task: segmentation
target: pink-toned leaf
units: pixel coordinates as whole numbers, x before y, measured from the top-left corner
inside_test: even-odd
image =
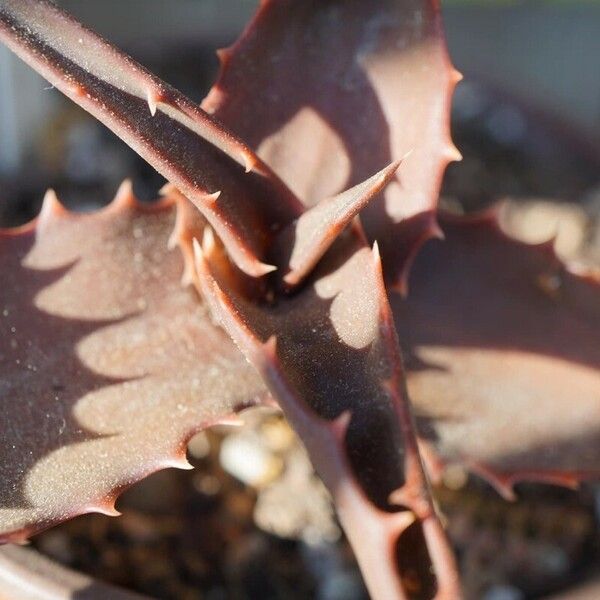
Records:
[[[198,206],[226,244],[233,259],[248,273],[259,277],[273,268],[261,262],[275,232],[301,214],[301,206],[296,198],[249,148],[185,96],[150,73],[129,57],[116,49],[47,0],[0,0],[0,40],[66,95],[101,121],[136,151]]]
[[[404,386],[396,336],[382,278],[378,253],[365,246],[359,230],[353,229],[340,236],[300,291],[291,296],[283,294],[262,301],[245,296],[240,273],[233,272],[218,242],[209,235],[205,237],[202,249],[197,245],[199,284],[213,311],[250,361],[255,365],[307,447],[315,467],[333,495],[338,514],[354,548],[373,598],[405,598],[410,595],[402,583],[407,558],[419,556],[414,565],[423,589],[437,590],[436,598],[458,598],[458,585],[453,558],[440,524],[422,467]],[[405,537],[414,535],[411,543],[404,543]],[[438,579],[432,583],[430,567]]]
[[[19,230],[0,230],[0,270],[2,277],[0,304],[0,541],[18,540],[58,522],[87,511],[111,512],[118,492],[153,471],[170,466],[186,467],[185,442],[194,432],[263,397],[263,384],[223,331],[213,326],[205,307],[193,289],[181,287],[182,261],[179,251],[167,251],[167,243],[175,222],[175,204],[169,199],[151,208],[136,204],[126,186],[107,209],[92,215],[67,213],[49,192],[41,214],[36,222]],[[185,245],[189,240],[183,233],[187,221],[181,216],[172,241]]]
[[[150,600],[148,597],[116,588],[106,583],[95,580],[88,576],[68,569],[29,549],[9,545],[0,548],[0,597],[4,599],[33,600],[72,600],[76,598],[87,600]]]
[[[438,3],[434,0],[339,0],[324,2],[316,0],[268,0],[261,3],[258,13],[236,44],[220,53],[222,68],[220,78],[202,105],[243,138],[282,178],[303,201],[310,205],[364,180],[383,167],[410,152],[400,170],[401,184],[396,180],[360,216],[370,239],[379,242],[387,276],[402,283],[406,266],[422,242],[436,233],[435,212],[441,176],[448,161],[459,156],[449,139],[448,123],[451,92],[459,76],[452,68],[447,55]]]
[[[393,177],[400,163],[395,161],[365,181],[333,197],[322,200],[308,210],[281,232],[274,247],[271,252],[272,262],[280,267],[280,274],[286,287],[290,288],[300,283],[311,271],[342,231],[369,201],[386,186]]]
[[[444,462],[462,461],[492,481],[505,495],[510,496],[514,482],[533,479],[571,485],[583,478],[600,477],[600,281],[592,275],[580,275],[562,265],[553,252],[551,243],[532,246],[513,240],[500,230],[495,212],[478,218],[462,219],[447,217],[442,221],[446,239],[428,244],[415,263],[410,282],[410,293],[407,301],[395,300],[395,318],[407,358],[409,392],[423,426],[422,433]]]

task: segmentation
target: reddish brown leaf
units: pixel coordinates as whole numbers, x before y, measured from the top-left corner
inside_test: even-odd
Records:
[[[446,163],[459,155],[449,140],[448,123],[451,92],[459,76],[449,64],[436,0],[339,0],[324,2],[317,0],[269,0],[262,2],[257,15],[236,44],[221,52],[222,74],[203,104],[254,149],[308,205],[360,182],[410,151],[399,172],[402,183],[394,182],[363,213],[362,220],[369,237],[379,242],[388,278],[402,280],[405,266],[422,242],[436,233],[434,212],[442,173]]]
[[[391,162],[382,175],[303,214],[295,198],[250,151],[173,90],[164,85],[44,0],[0,0],[0,34],[14,50],[82,106],[110,126],[196,203],[222,239],[231,258],[248,274],[258,278],[270,269],[260,261],[271,253],[295,285],[323,258],[305,286],[290,297],[265,287],[271,282],[244,277],[229,260],[219,243],[208,244],[207,261],[200,255],[198,277],[189,270],[189,228],[177,237],[188,263],[185,279],[197,282],[234,339],[262,373],[306,443],[318,469],[335,496],[341,518],[352,541],[373,594],[380,598],[407,596],[402,576],[417,567],[419,581],[430,582],[439,599],[458,596],[455,565],[434,507],[422,467],[405,389],[396,336],[381,274],[380,258],[366,247],[358,227],[347,233],[323,256],[336,234],[391,176],[397,160],[416,144],[413,155],[422,157],[407,171],[409,187],[401,203],[397,184],[366,221],[388,248],[393,223],[410,216],[399,252],[403,262],[435,228],[432,212],[440,171],[452,151],[445,129],[445,112],[452,76],[440,37],[438,9],[427,3],[400,4],[386,0],[374,2],[263,2],[260,15],[275,15],[275,33],[293,40],[286,70],[294,68],[308,48],[310,61],[297,71],[305,76],[292,87],[310,91],[290,104],[301,126],[321,145],[330,143],[330,118],[348,149],[349,170],[332,169],[327,177],[298,161],[306,176],[290,182],[302,182],[322,197],[359,182]],[[68,412],[101,437],[57,449],[50,443],[49,455],[18,471],[26,494],[45,511],[53,509],[59,516],[34,515],[50,524],[72,507],[74,482],[80,502],[82,482],[97,494],[99,478],[106,486],[100,498],[136,479],[128,452],[118,442],[139,433],[140,455],[147,451],[148,435],[160,432],[158,457],[174,455],[173,445],[188,433],[191,426],[170,437],[163,430],[171,411],[187,406],[184,400],[154,412],[138,433],[134,414],[142,408],[125,396],[131,389],[138,399],[148,384],[144,407],[195,389],[185,377],[186,363],[201,383],[196,408],[206,417],[217,392],[225,397],[208,413],[214,417],[260,393],[260,385],[236,363],[237,355],[223,359],[222,350],[205,339],[200,356],[211,368],[191,359],[196,343],[187,343],[187,362],[171,348],[179,318],[188,334],[191,311],[165,285],[164,276],[148,263],[131,274],[111,269],[116,259],[122,270],[136,266],[137,248],[126,261],[123,254],[134,242],[119,250],[120,239],[102,239],[121,227],[122,221],[101,231],[86,231],[64,258],[64,248],[55,248],[64,261],[79,259],[62,278],[37,293],[35,307],[64,319],[81,319],[81,309],[97,311],[114,296],[108,316],[101,314],[88,331],[71,333],[67,346],[94,374],[113,379],[93,384]],[[296,141],[285,120],[275,125],[265,151],[278,165],[287,164],[285,144]],[[60,460],[81,448],[106,444],[110,465],[96,464],[91,449],[83,464],[69,457],[67,469]],[[57,499],[39,486],[37,477],[54,482],[70,470],[68,489]],[[303,108],[322,99],[325,117],[316,129],[306,126]],[[259,95],[234,110],[254,111],[255,104],[279,112]],[[279,60],[267,26],[265,63]],[[155,309],[167,333],[156,322],[141,324],[142,335],[129,323],[151,318]],[[255,168],[252,175],[240,180],[240,154]],[[39,232],[44,248],[58,245],[44,227]],[[318,222],[317,236],[305,236],[303,225]],[[301,143],[299,153],[318,157],[313,148]],[[136,302],[144,317],[133,317],[129,304]],[[27,265],[39,268],[35,246]],[[424,548],[422,560],[414,560],[414,545]],[[218,183],[225,193],[218,196],[207,182]],[[98,289],[109,273],[110,290]],[[267,95],[283,95],[276,84]],[[258,109],[251,119],[260,121],[265,115]],[[95,464],[102,468],[100,478],[92,471]],[[76,372],[77,381],[84,385],[87,378]],[[155,455],[139,462],[146,468]],[[257,68],[255,80],[266,85]],[[408,85],[400,94],[397,81]],[[65,216],[49,223],[72,221]],[[412,126],[398,128],[398,119]],[[130,350],[131,338],[141,344]],[[431,583],[431,565],[438,581]],[[335,161],[347,156],[332,152]],[[262,57],[251,57],[256,68]],[[105,325],[103,317],[118,320]],[[281,143],[281,155],[272,148]]]
[[[358,185],[333,197],[322,200],[305,212],[291,224],[278,236],[277,243],[271,252],[272,262],[282,269],[281,276],[286,287],[290,288],[298,284],[309,274],[337,237],[350,222],[369,201],[384,188],[393,177],[400,163],[396,161]]]
[[[425,434],[445,462],[462,461],[492,480],[503,493],[510,496],[513,483],[527,478],[572,485],[579,479],[600,476],[600,281],[565,268],[555,256],[550,243],[533,247],[509,238],[499,229],[495,213],[467,220],[446,217],[443,222],[446,240],[429,244],[416,261],[410,282],[411,293],[406,301],[395,300],[396,323],[408,357],[409,389]]]
[[[401,562],[396,555],[396,546],[413,524],[422,529],[425,560],[418,563],[423,580],[430,578],[430,564],[437,578],[438,598],[457,598],[458,592],[453,559],[432,502],[428,483],[423,472],[406,395],[394,326],[383,283],[378,255],[364,245],[359,231],[353,229],[341,237],[321,261],[302,289],[292,296],[281,295],[268,302],[246,297],[236,274],[228,267],[221,246],[210,236],[205,238],[202,251],[198,245],[198,271],[201,288],[213,311],[250,361],[255,365],[307,447],[314,465],[333,495],[340,519],[351,541],[373,598],[407,598],[402,582]],[[413,552],[416,547],[408,545],[403,551]]]
[[[68,214],[49,192],[38,222],[16,231],[0,230],[0,270],[2,277],[0,309],[0,541],[17,540],[74,515],[91,511],[114,513],[113,502],[120,491],[151,472],[169,466],[186,467],[185,444],[192,433],[257,400],[264,393],[261,381],[222,331],[214,327],[194,290],[180,286],[182,263],[179,252],[167,252],[167,242],[175,220],[174,202],[168,199],[150,209],[137,204],[126,187],[109,208],[92,215]],[[181,217],[173,240],[187,244]]]
[[[71,600],[75,599],[94,600],[150,600],[148,597],[120,589],[94,579],[81,573],[72,571],[29,549],[12,546],[5,546],[0,549],[0,597],[4,599],[33,600]]]
[[[259,277],[273,268],[261,262],[274,233],[300,215],[301,206],[296,198],[251,150],[182,94],[147,71],[143,67],[90,31],[47,0],[0,0],[0,40],[66,95],[101,121],[127,143],[198,206],[226,244],[233,259],[248,273]]]

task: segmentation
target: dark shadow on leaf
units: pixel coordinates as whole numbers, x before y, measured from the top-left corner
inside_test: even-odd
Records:
[[[82,427],[72,413],[73,406],[85,394],[120,381],[93,372],[83,365],[76,352],[77,343],[95,330],[118,321],[93,321],[68,319],[47,314],[35,306],[36,295],[44,288],[68,275],[72,265],[49,271],[30,270],[21,265],[33,244],[36,235],[32,232],[18,237],[0,235],[0,269],[4,291],[0,297],[0,411],[3,434],[0,438],[0,479],[2,483],[1,499],[3,508],[24,508],[30,506],[25,488],[26,478],[30,470],[41,458],[60,447],[104,436]]]

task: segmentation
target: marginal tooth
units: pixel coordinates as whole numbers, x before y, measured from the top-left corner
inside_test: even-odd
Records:
[[[68,215],[69,211],[65,208],[59,200],[54,190],[48,189],[43,197],[42,207],[37,219],[37,228],[40,230],[53,220],[59,217]]]
[[[348,428],[351,420],[352,414],[351,410],[345,410],[328,424],[333,432],[339,443],[342,444],[345,439]]]
[[[455,69],[453,69],[451,73],[451,80],[453,84],[457,84],[459,82],[463,79],[463,77],[462,73]]]
[[[246,152],[242,152],[241,157],[244,163],[245,167],[245,172],[248,173],[252,171],[257,164],[257,160],[255,156],[251,154]]]
[[[396,506],[406,506],[406,502],[404,488],[400,487],[389,494],[388,499],[388,504]]]
[[[184,470],[193,470],[194,466],[184,457],[180,458],[178,458],[176,462],[174,464],[175,468],[181,469]]]
[[[225,47],[226,48],[221,48],[216,50],[216,54],[221,64],[221,66],[224,66],[231,56],[231,52],[229,48]]]
[[[376,266],[376,268],[381,269],[381,260],[380,253],[377,240],[373,243],[372,250],[372,255],[374,263]]]
[[[192,242],[195,261],[196,265],[203,264],[205,260],[204,252],[200,244],[197,239],[198,238],[193,238]]]
[[[179,245],[180,237],[178,229],[174,229],[171,233],[169,237],[167,242],[167,246],[168,250],[172,250],[178,246]]]
[[[459,150],[453,144],[449,144],[446,148],[444,152],[444,156],[451,161],[461,161],[463,157]]]
[[[174,456],[161,462],[160,467],[163,468],[174,468],[182,470],[190,470],[194,469],[193,465],[189,462],[185,456]]]
[[[377,242],[374,242],[372,252],[377,286],[377,290],[379,305],[380,321],[386,335],[390,335],[394,326],[393,318],[389,304],[384,280],[382,264]]]
[[[256,274],[256,276],[262,276],[277,270],[277,266],[268,264],[267,263],[257,262],[256,265],[257,265],[255,270]]]
[[[113,517],[121,516],[121,512],[116,509],[114,505],[115,504],[107,503],[105,504],[100,504],[88,507],[88,512],[94,512],[102,514]]]
[[[395,538],[404,531],[416,521],[417,517],[412,510],[406,510],[390,514],[390,525],[388,532],[392,538]],[[388,503],[395,504],[395,503],[388,500]]]
[[[135,196],[133,192],[133,187],[131,179],[128,178],[123,180],[118,189],[111,203],[111,206],[122,207],[126,207],[134,205],[136,202]]]
[[[164,196],[175,195],[179,195],[181,194],[174,184],[170,182],[166,182],[158,191],[159,195]]]
[[[150,112],[151,116],[155,116],[157,109],[157,105],[162,99],[162,95],[155,90],[149,89],[147,91],[147,102]]]
[[[212,254],[215,250],[216,244],[215,240],[214,233],[211,227],[205,227],[203,232],[202,245],[202,251],[204,256]]]
[[[216,203],[221,194],[221,191],[216,191],[216,192],[202,196],[202,200],[206,206],[211,207],[213,207]]]
[[[30,544],[30,541],[26,532],[21,534],[17,534],[13,536],[9,536],[9,537],[8,541],[13,544],[15,544],[21,546],[26,546]]]
[[[63,205],[58,198],[54,190],[49,188],[45,193],[42,204],[42,208],[40,214],[40,219],[43,213],[47,217],[51,215],[60,215],[68,213],[67,209]]]
[[[437,221],[433,221],[429,227],[428,234],[431,239],[436,239],[443,240],[445,239],[445,235],[443,231],[439,225]]]
[[[267,341],[262,344],[263,350],[265,354],[268,358],[274,362],[277,361],[277,336],[274,334],[267,339]]]

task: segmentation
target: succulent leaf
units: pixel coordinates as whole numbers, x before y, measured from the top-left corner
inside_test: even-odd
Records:
[[[279,266],[284,285],[289,289],[297,285],[307,276],[333,243],[337,237],[358,213],[390,182],[401,163],[397,160],[363,182],[335,196],[320,201],[309,209],[280,233],[271,253],[273,262]]]
[[[379,242],[387,280],[403,285],[411,259],[424,241],[437,234],[435,212],[442,173],[448,161],[461,157],[449,138],[449,113],[452,90],[460,77],[449,62],[443,34],[439,4],[436,0],[339,0],[324,2],[317,0],[269,0],[262,2],[255,17],[235,45],[221,52],[221,75],[202,105],[240,136],[257,152],[308,206],[357,184],[392,162],[406,156],[399,173],[401,184],[395,180],[362,212],[361,219],[370,240]]]
[[[49,192],[38,220],[18,230],[0,230],[0,269],[3,283],[0,310],[0,541],[19,541],[40,530],[81,513],[97,511],[115,515],[114,502],[119,492],[153,471],[170,466],[186,468],[186,441],[193,433],[264,397],[264,388],[259,378],[222,331],[214,326],[194,289],[181,287],[182,260],[178,252],[168,252],[167,243],[175,222],[175,201],[169,198],[150,208],[137,204],[125,185],[111,206],[95,214],[69,214]],[[184,241],[181,216],[174,237]]]
[[[553,251],[552,242],[534,246],[513,240],[499,228],[496,212],[470,218],[442,217],[445,241],[428,244],[417,259],[412,271],[408,299],[393,298],[396,322],[407,360],[408,387],[423,434],[444,463],[461,462],[490,480],[505,495],[511,497],[514,483],[524,480],[536,480],[574,486],[578,480],[600,477],[600,279],[591,273],[586,274],[562,264]]]
[[[8,545],[0,548],[0,598],[17,598],[21,600],[69,600],[73,598],[82,597],[89,600],[150,600],[148,597],[114,587],[110,585],[93,579],[87,575],[67,569],[31,549]]]
[[[275,232],[300,215],[301,205],[291,192],[247,146],[185,96],[150,73],[128,56],[119,51],[47,0],[0,0],[0,40],[66,95],[106,125],[195,203],[225,242],[232,257],[243,270],[252,275],[259,276],[271,271],[272,267],[261,262]]]
[[[361,231],[354,228],[342,235],[325,255],[303,288],[292,295],[280,294],[260,302],[246,296],[231,270],[222,268],[227,259],[219,242],[209,235],[202,247],[197,244],[198,278],[203,294],[220,320],[247,358],[255,365],[307,447],[312,460],[334,498],[338,514],[354,548],[373,598],[408,598],[396,553],[403,534],[416,523],[422,529],[427,563],[420,566],[426,579],[430,563],[437,579],[437,598],[459,597],[457,577],[453,557],[439,521],[421,462],[406,392],[393,320],[386,296],[378,253],[366,247]]]

